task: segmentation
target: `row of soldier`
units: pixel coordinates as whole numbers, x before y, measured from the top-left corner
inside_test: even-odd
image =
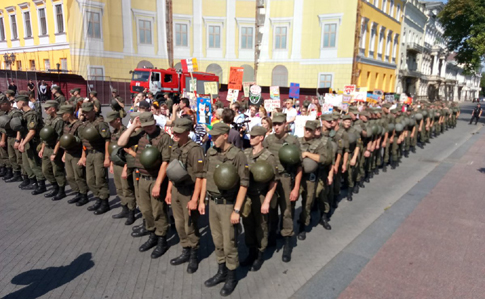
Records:
[[[424,146],[430,139],[456,126],[459,107],[445,103],[423,103],[405,108],[386,104],[379,108],[351,106],[348,113],[336,111],[306,123],[304,137],[300,138],[288,134],[286,113],[274,113],[272,119],[275,133],[269,134],[263,126],[254,126],[249,133],[251,149],[240,150],[228,141],[230,127],[223,123],[216,123],[209,132],[213,146],[204,154],[203,148],[188,137],[194,126],[193,120],[185,117],[178,118],[172,123],[172,137],[158,127],[151,112],[130,113],[131,125],[128,129],[122,123],[124,109],[120,107],[102,116],[99,108],[91,101],[79,103],[75,98],[69,101],[51,100],[45,103],[46,121],[29,103],[32,98],[21,92],[15,97],[0,96],[0,126],[2,137],[0,147],[0,174],[6,182],[22,181],[19,188],[57,200],[66,197],[65,189],[67,181],[75,196],[67,202],[81,206],[89,203],[88,190],[94,194],[94,204],[87,208],[98,216],[110,210],[109,198],[108,171],[113,174],[117,194],[121,202],[122,210],[112,218],[126,218],[126,225],[134,224],[136,207],[142,212],[143,223],[133,227],[132,237],[149,237],[138,249],[142,252],[152,249],[151,258],[158,258],[168,250],[167,236],[169,227],[168,205],[171,207],[182,250],[181,255],[169,261],[173,265],[188,263],[187,273],[195,273],[198,268],[199,229],[198,222],[210,204],[209,222],[218,266],[218,272],[204,283],[208,288],[224,282],[221,295],[226,296],[232,293],[237,284],[236,269],[240,264],[257,272],[263,265],[265,248],[275,245],[278,231],[284,240],[282,260],[288,263],[291,259],[294,231],[295,203],[302,196],[302,208],[299,216],[297,238],[302,241],[311,222],[312,210],[320,210],[319,222],[325,229],[330,230],[330,214],[337,206],[343,189],[349,202],[381,168],[385,173],[389,164],[393,169],[419,145]],[[241,217],[249,254],[239,263],[237,239]],[[46,179],[52,184],[51,189],[47,193]],[[76,115],[76,107],[80,108],[81,114]]]

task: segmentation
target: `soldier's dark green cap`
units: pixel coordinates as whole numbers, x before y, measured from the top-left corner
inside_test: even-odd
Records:
[[[12,90],[9,89],[5,91],[5,94],[9,96],[14,96],[15,94],[16,93]]]
[[[92,91],[91,90],[89,94],[93,95],[97,95],[97,91],[93,90]]]
[[[317,125],[316,121],[312,120],[308,120],[305,124],[305,128],[310,130],[315,131],[317,127]]]
[[[317,128],[321,128],[322,126],[321,121],[317,119],[316,121],[315,119],[316,125],[317,123]]]
[[[349,112],[356,113],[358,113],[358,107],[354,106],[350,106],[349,108]]]
[[[183,117],[185,118],[177,118],[174,122],[172,129],[173,132],[178,133],[183,133],[189,131],[193,128],[193,123],[191,119],[187,118]]]
[[[332,116],[332,120],[336,121],[340,119],[340,114],[333,114]]]
[[[58,108],[59,104],[56,100],[48,100],[44,105],[45,108],[49,108],[52,107]]]
[[[251,137],[252,136],[265,136],[267,132],[267,131],[264,127],[260,126],[254,126],[249,133]]]
[[[79,88],[74,88],[73,91],[74,92],[78,91],[76,92],[80,93],[81,91],[81,89]]]
[[[60,107],[58,113],[59,114],[69,113],[72,114],[74,113],[74,109],[72,105],[63,105],[61,106]]]
[[[17,95],[15,98],[15,102],[23,101],[24,102],[29,102],[29,100],[28,96],[24,95]]]
[[[348,114],[347,114],[343,116],[342,119],[343,120],[352,120],[352,117]]]
[[[220,122],[218,123],[217,123],[213,126],[212,130],[209,131],[209,134],[213,136],[216,136],[229,133],[230,128],[227,124]]]
[[[359,117],[360,116],[370,117],[370,115],[367,111],[363,111],[359,113]]]
[[[136,117],[140,116],[140,112],[133,112],[131,113],[130,114],[130,119],[133,121]]]
[[[0,104],[8,103],[10,102],[5,95],[1,94],[0,95]]]
[[[155,125],[156,123],[156,122],[152,113],[150,112],[144,112],[140,114],[139,117],[141,123],[141,127],[145,127]]]
[[[52,89],[51,90],[59,91],[60,89],[60,87],[58,86],[54,86],[50,88]]]
[[[112,89],[111,92],[114,93],[118,93],[117,89]]]
[[[72,89],[68,92],[72,94],[76,91],[73,89]]]
[[[333,119],[333,118],[332,114],[322,114],[320,118],[322,119],[320,120],[327,121],[332,121]]]
[[[273,123],[282,123],[286,122],[287,117],[286,113],[274,113],[273,116]]]
[[[387,108],[387,109],[391,107],[392,105],[390,103],[386,103],[382,105],[383,108]]]
[[[113,111],[109,111],[106,116],[105,119],[108,123],[115,120],[115,119],[120,118],[121,118],[119,112],[117,111],[111,110]]]
[[[83,112],[89,112],[93,110],[94,108],[94,106],[92,102],[84,102],[83,104],[82,102],[81,108]]]

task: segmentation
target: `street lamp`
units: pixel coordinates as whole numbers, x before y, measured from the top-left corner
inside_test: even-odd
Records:
[[[14,63],[16,59],[16,55],[13,53],[9,55],[7,52],[3,57],[4,57],[5,67],[7,68],[10,64],[10,70],[11,68],[11,67]]]

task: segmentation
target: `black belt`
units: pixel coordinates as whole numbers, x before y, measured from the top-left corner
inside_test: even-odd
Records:
[[[102,153],[104,152],[94,149],[90,149],[92,150],[87,150],[85,151],[89,154]]]
[[[291,177],[293,176],[289,173],[281,173],[280,176],[283,177]]]
[[[222,195],[214,195],[209,193],[209,198],[216,204],[229,204],[233,205],[235,201],[236,200],[229,200],[225,199]]]
[[[156,177],[155,177],[147,175],[140,174],[140,179],[143,179],[149,181],[154,181],[158,178]]]

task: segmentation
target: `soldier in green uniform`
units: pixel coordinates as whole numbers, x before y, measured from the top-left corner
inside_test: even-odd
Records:
[[[262,177],[250,175],[250,181],[246,199],[243,211],[243,222],[245,233],[245,240],[246,244],[249,249],[249,253],[245,260],[241,261],[241,266],[251,266],[250,271],[258,271],[262,266],[264,259],[264,252],[268,244],[268,216],[271,204],[276,205],[276,199],[274,196],[276,191],[277,183],[279,179],[276,159],[270,151],[264,148],[262,144],[267,131],[263,126],[254,126],[249,133],[251,148],[244,150],[246,156],[252,173],[258,172]]]
[[[135,219],[135,212],[136,204],[134,190],[134,183],[132,173],[127,172],[126,167],[127,163],[125,161],[115,162],[111,161],[109,172],[114,174],[114,181],[117,194],[120,198],[122,211],[111,218],[115,219],[128,218],[125,224],[130,225],[134,223]],[[115,145],[123,132],[128,129],[123,124],[117,111],[109,111],[106,116],[106,120],[114,130],[111,134],[111,144]],[[125,169],[126,174],[126,178],[122,178],[122,174]],[[122,156],[127,156],[123,150]]]
[[[342,116],[342,126],[345,130],[347,134],[349,141],[349,158],[347,164],[347,173],[345,179],[347,183],[348,188],[347,197],[348,202],[353,200],[353,196],[357,172],[356,171],[356,167],[358,164],[360,156],[360,146],[361,141],[359,132],[354,128],[352,126],[352,118],[349,114]]]
[[[294,235],[293,224],[295,204],[299,197],[302,174],[301,162],[294,165],[283,165],[279,159],[277,159],[278,168],[280,180],[277,187],[278,200],[276,208],[270,210],[270,239],[272,234],[275,234],[278,222],[277,209],[279,206],[282,217],[282,225],[281,234],[285,240],[282,259],[285,263],[291,261],[292,241],[292,236]],[[269,135],[263,142],[263,146],[270,151],[274,155],[279,157],[279,151],[284,144],[292,144],[300,148],[299,140],[295,136],[288,134],[287,130],[286,113],[274,113],[273,118],[274,133]]]
[[[69,100],[69,104],[71,104],[75,110],[76,110],[78,102],[85,100],[80,96],[81,89],[79,88],[75,88],[71,90],[73,95]]]
[[[21,173],[22,157],[21,153],[17,149],[20,142],[20,133],[15,131],[7,124],[4,129],[6,137],[7,145],[8,158],[10,163],[10,168],[7,169],[7,172],[3,179],[6,182],[17,182],[22,180]],[[22,112],[17,109],[12,107],[9,97],[5,97],[7,98],[0,99],[0,109],[7,114],[9,118],[9,122],[11,122],[13,118],[22,118]]]
[[[35,185],[36,181],[38,183],[38,187],[31,194],[36,195],[45,191],[45,179],[41,169],[41,162],[37,152],[37,147],[39,143],[39,131],[42,126],[42,119],[38,116],[37,112],[31,109],[28,104],[30,99],[24,95],[20,95],[16,97],[17,105],[24,113],[23,117],[27,127],[27,130],[23,130],[20,132],[21,136],[21,141],[17,149],[22,153],[23,168],[28,177],[24,178],[24,182],[19,187],[23,189],[31,190]]]
[[[83,123],[74,117],[74,108],[70,105],[65,105],[59,108],[59,112],[65,124],[63,134],[66,135],[72,135],[73,138],[66,145],[62,159],[65,164],[66,178],[72,190],[75,194],[75,197],[67,201],[70,204],[76,203],[76,206],[81,206],[86,204],[89,202],[87,194],[88,192],[88,187],[86,181],[86,176],[85,167],[83,164],[86,158],[86,154],[83,150],[80,134],[80,130]]]
[[[333,150],[330,142],[325,143],[320,139],[315,139],[315,132],[318,126],[317,121],[310,120],[306,122],[305,127],[304,137],[299,138],[303,161],[303,174],[301,187],[302,203],[302,210],[299,219],[299,227],[298,240],[306,240],[306,229],[310,224],[312,207],[314,203],[318,183],[317,178],[319,170],[319,165],[328,166],[332,164],[333,156]]]
[[[390,162],[390,146],[391,142],[390,141],[394,132],[393,126],[394,126],[393,122],[393,118],[389,111],[391,104],[387,103],[383,105],[382,106],[382,123],[386,133],[385,134],[382,142],[381,145],[384,150],[383,157],[383,164],[382,168],[383,172],[387,172],[387,166]],[[391,126],[389,125],[392,124]]]
[[[94,110],[96,111],[97,116],[100,116],[102,111],[101,110],[101,104],[98,98],[97,97],[97,91],[92,90],[91,92],[90,90],[89,96],[92,103],[93,101],[94,106]]]
[[[137,176],[136,199],[145,220],[145,227],[132,232],[132,237],[139,237],[150,234],[149,238],[145,243],[140,246],[139,251],[144,252],[154,247],[155,248],[151,255],[152,258],[157,258],[161,256],[168,250],[169,246],[167,242],[167,233],[169,225],[167,211],[167,205],[165,201],[168,184],[168,179],[166,179],[166,171],[170,157],[172,142],[170,136],[162,131],[160,127],[156,126],[156,122],[151,112],[144,112],[135,118],[131,126],[122,134],[118,140],[118,146],[126,148],[138,144],[135,163]],[[135,134],[132,134],[139,128],[143,128]]]
[[[55,86],[51,88],[51,90],[55,98],[55,99],[58,103],[58,107],[59,107],[65,104],[66,100],[66,99],[63,94],[60,87],[59,86]]]
[[[167,175],[169,179],[167,194],[165,200],[167,204],[171,205],[177,231],[183,250],[180,256],[169,261],[171,265],[179,265],[183,263],[188,262],[187,272],[191,274],[197,271],[198,267],[198,252],[200,236],[198,225],[199,214],[198,205],[203,179],[205,178],[204,165],[204,152],[202,147],[190,139],[189,134],[193,127],[193,123],[191,119],[185,117],[176,119],[172,127],[174,145],[171,147],[170,165]]]
[[[50,198],[55,201],[62,199],[66,196],[65,191],[66,180],[65,173],[65,166],[62,161],[62,157],[64,153],[62,148],[60,148],[59,140],[63,133],[64,129],[64,122],[61,115],[57,113],[59,105],[58,100],[47,100],[44,106],[45,110],[49,117],[45,121],[43,130],[48,129],[46,128],[52,129],[49,134],[45,134],[42,145],[39,155],[42,159],[42,171],[47,180],[52,184],[52,190],[44,195],[45,197]]]
[[[211,135],[214,146],[207,151],[205,166],[206,177],[203,181],[199,205],[199,213],[205,215],[205,197],[208,196],[210,200],[210,208],[209,221],[212,237],[215,247],[215,253],[218,265],[218,272],[204,283],[206,287],[212,287],[222,282],[226,282],[220,292],[221,296],[227,296],[231,294],[237,285],[236,269],[239,265],[237,242],[237,231],[239,226],[240,214],[246,195],[249,184],[249,169],[246,157],[242,151],[228,142],[228,138],[230,127],[226,124],[217,122],[209,133]],[[223,178],[233,183],[222,191],[218,186],[226,182],[217,181],[215,175],[217,167],[230,168],[235,172],[230,172]]]
[[[124,118],[127,114],[125,110],[124,109],[125,107],[123,99],[118,95],[118,93],[117,89],[112,89],[112,97],[110,106],[112,109],[113,110],[119,112],[121,118]]]
[[[5,127],[8,123],[9,122],[9,118],[6,114],[6,112],[0,109],[0,177],[4,177],[7,173],[7,169],[11,168],[10,167],[10,164],[8,159],[7,144],[7,136],[5,131]],[[3,101],[8,101],[5,95],[1,94],[0,95],[0,104],[1,106]]]
[[[347,169],[348,160],[349,154],[349,144],[348,135],[345,129],[340,126],[340,114],[333,114],[333,129],[334,133],[333,140],[337,145],[337,154],[335,163],[334,168],[333,193],[333,202],[335,206],[338,202],[340,195],[342,175],[346,173]]]
[[[334,152],[334,150],[331,139],[330,134],[332,127],[333,118],[331,114],[322,114],[321,117],[322,124],[321,131],[321,135],[320,139],[323,144],[328,144],[328,146],[332,146],[331,158],[331,163],[328,165],[324,165],[320,162],[319,166],[317,191],[318,204],[320,211],[321,215],[320,224],[327,230],[331,230],[331,226],[329,223],[330,220],[329,217],[331,210],[331,195],[330,190],[333,186],[334,169],[336,153],[336,148]]]
[[[82,103],[81,108],[86,121],[80,130],[82,139],[83,146],[85,153],[85,159],[81,159],[82,163],[86,168],[86,174],[87,184],[89,188],[93,193],[96,200],[95,204],[89,207],[87,211],[94,211],[95,215],[103,214],[110,210],[109,201],[109,188],[107,178],[106,168],[110,166],[110,159],[108,150],[111,134],[110,135],[109,125],[96,116],[93,103],[89,102]]]

